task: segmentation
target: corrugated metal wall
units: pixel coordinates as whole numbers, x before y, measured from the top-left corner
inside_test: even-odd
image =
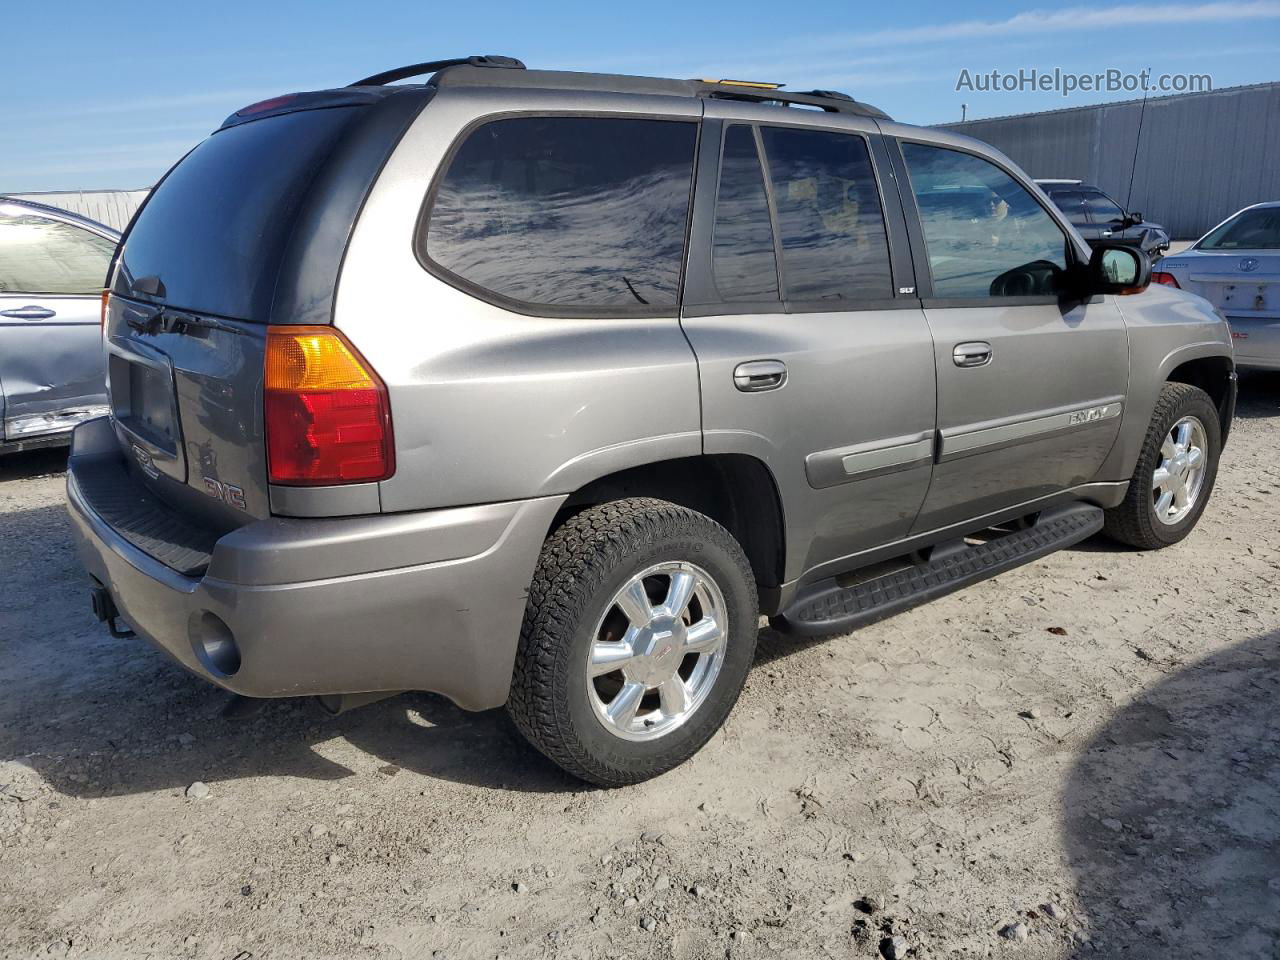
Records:
[[[125,191],[65,191],[16,194],[6,195],[47,204],[85,216],[121,231],[126,227],[133,214],[148,194],[150,189]]]
[[[1144,104],[1139,100],[938,126],[992,143],[1035,178],[1080,178],[1096,185],[1122,204],[1165,226],[1175,239],[1194,239],[1240,208],[1261,201],[1280,200],[1280,82],[1151,99]]]

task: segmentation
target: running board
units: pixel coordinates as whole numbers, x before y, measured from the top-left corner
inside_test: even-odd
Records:
[[[974,545],[963,541],[934,548],[928,560],[845,588],[833,577],[805,587],[788,608],[771,621],[776,630],[799,636],[820,636],[846,632],[886,618],[1077,543],[1103,529],[1103,510],[1090,504],[1076,503],[1043,511],[1032,525]]]

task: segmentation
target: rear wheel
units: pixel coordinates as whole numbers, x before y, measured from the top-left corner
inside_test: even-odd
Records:
[[[757,596],[748,561],[733,536],[705,515],[664,501],[636,498],[595,506],[566,521],[544,544],[530,592],[507,709],[519,729],[544,754],[575,776],[608,787],[638,782],[671,769],[696,752],[723,723],[740,692],[754,654],[757,628]]]
[[[1142,549],[1157,549],[1180,541],[1190,533],[1203,513],[1215,482],[1221,446],[1219,421],[1214,403],[1202,389],[1186,384],[1166,382],[1159,397],[1126,498],[1121,505],[1106,512],[1106,533],[1115,539]]]

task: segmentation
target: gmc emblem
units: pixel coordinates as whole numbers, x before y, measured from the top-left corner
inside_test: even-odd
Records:
[[[232,484],[224,483],[209,477],[204,477],[203,481],[209,495],[240,510],[246,510],[247,507],[243,489]]]

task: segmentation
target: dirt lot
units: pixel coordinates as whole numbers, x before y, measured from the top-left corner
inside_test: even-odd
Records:
[[[524,746],[501,711],[471,716],[432,696],[406,695],[330,720],[309,702],[275,702],[248,721],[220,718],[225,697],[138,642],[112,640],[91,618],[62,507],[62,457],[47,454],[0,461],[0,957],[433,958],[549,957],[764,958],[1009,956],[1031,958],[1280,957],[1280,512],[1280,378],[1249,378],[1214,499],[1198,531],[1179,548],[1139,555],[1097,540],[843,639],[804,644],[765,631],[756,668],[729,726],[684,768],[643,786],[613,792],[583,789]],[[209,786],[203,800],[185,795],[195,780]]]

